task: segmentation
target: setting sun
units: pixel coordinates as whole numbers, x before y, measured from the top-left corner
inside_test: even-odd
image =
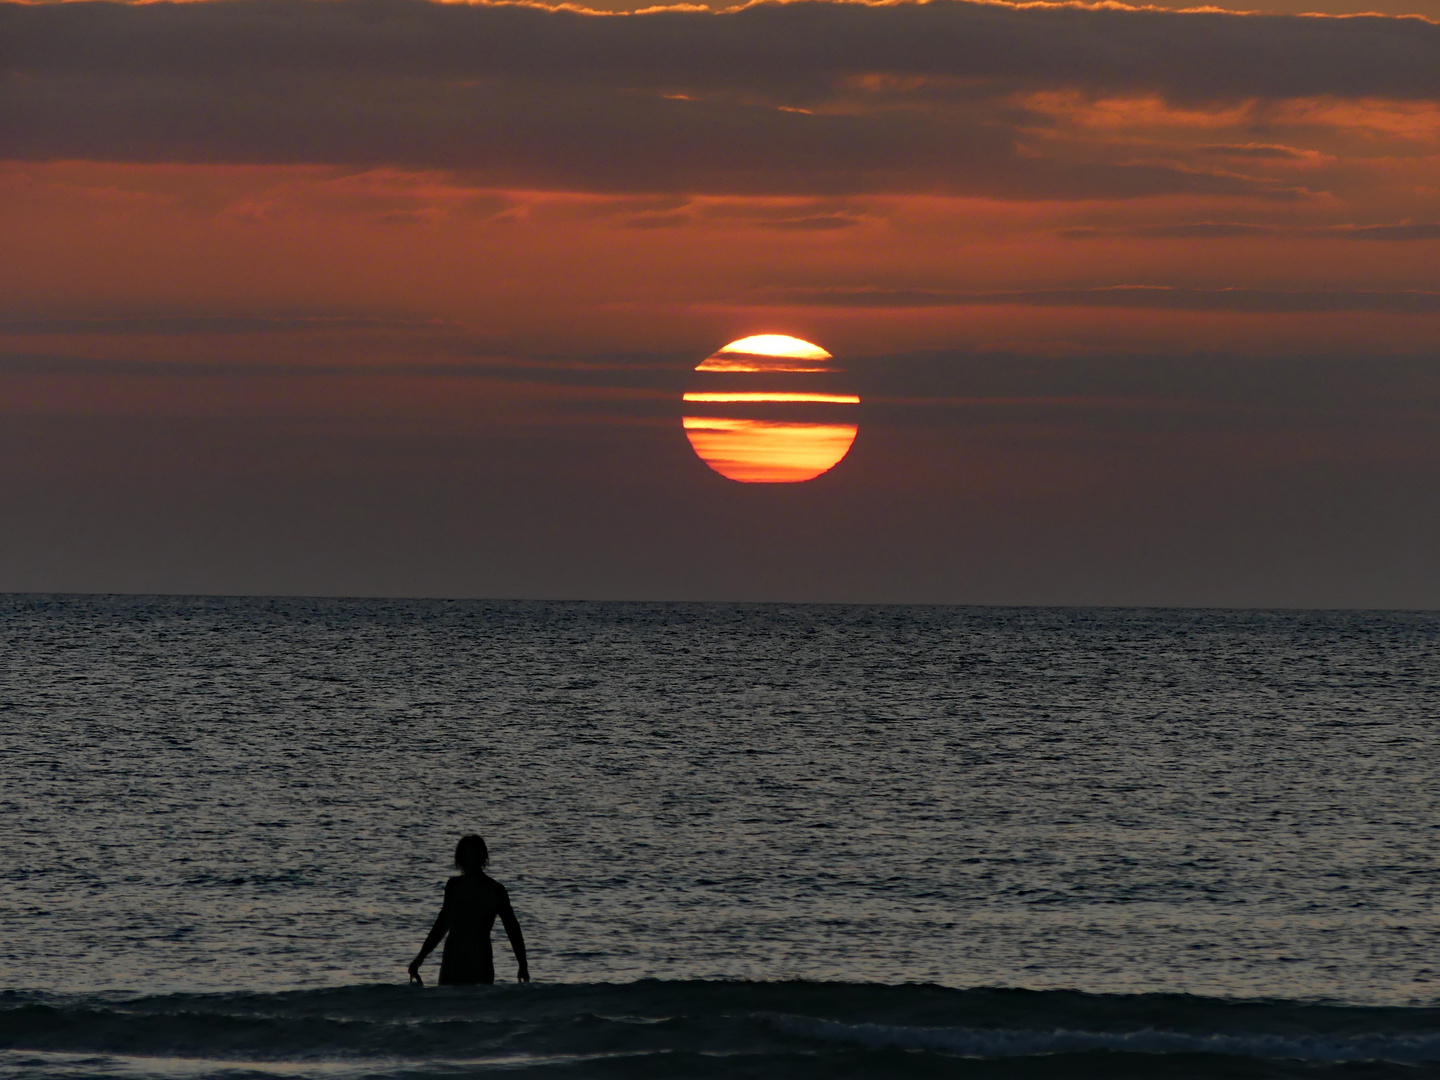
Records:
[[[832,468],[847,455],[859,429],[850,419],[861,398],[829,384],[842,370],[827,366],[832,356],[819,346],[790,336],[769,334],[746,337],[728,344],[697,366],[693,388],[685,391],[683,427],[694,451],[710,468],[726,478],[745,483],[789,483],[810,480]]]

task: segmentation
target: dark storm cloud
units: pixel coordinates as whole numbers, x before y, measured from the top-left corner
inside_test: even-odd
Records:
[[[1125,286],[1113,287],[976,292],[932,290],[840,289],[788,290],[762,294],[751,301],[757,306],[808,306],[862,308],[912,308],[1002,305],[1271,313],[1376,312],[1418,314],[1440,312],[1440,292],[1418,291],[1289,291],[1242,288],[1202,289],[1161,286]]]
[[[744,192],[939,191],[1019,197],[1121,197],[1145,194],[1275,192],[1264,181],[1163,165],[1045,160],[1019,146],[1019,125],[1043,123],[1009,101],[1022,92],[1065,89],[1087,95],[1155,93],[1178,103],[1323,95],[1431,99],[1440,97],[1440,28],[1422,20],[1375,17],[1332,19],[1057,8],[1029,9],[947,2],[879,7],[811,2],[757,6],[726,14],[670,11],[621,18],[519,7],[439,5],[401,0],[230,0],[200,4],[0,4],[0,156],[21,159],[77,158],[138,161],[383,163],[473,170],[491,183],[615,190],[698,190]]]

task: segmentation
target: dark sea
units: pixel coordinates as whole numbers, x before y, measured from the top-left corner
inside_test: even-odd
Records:
[[[33,1078],[732,1077],[1440,1077],[1440,614],[1400,613],[0,596],[0,1076]],[[496,929],[497,987],[447,988],[407,986],[405,970],[436,914],[457,836],[482,831],[528,938],[533,984],[515,985],[512,954]]]

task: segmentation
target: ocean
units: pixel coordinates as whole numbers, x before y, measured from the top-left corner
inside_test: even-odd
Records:
[[[0,607],[0,1077],[563,1077],[1158,1076],[1440,1076],[1440,739],[1440,613],[356,600],[7,595]],[[481,831],[526,933],[534,982],[521,987],[497,927],[497,987],[449,988],[406,986],[406,969],[435,915],[457,837]]]

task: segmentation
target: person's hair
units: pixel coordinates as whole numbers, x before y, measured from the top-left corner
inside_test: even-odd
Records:
[[[454,859],[455,866],[465,872],[479,872],[488,864],[489,858],[488,849],[483,838],[477,834],[469,834],[462,837],[457,844]]]

